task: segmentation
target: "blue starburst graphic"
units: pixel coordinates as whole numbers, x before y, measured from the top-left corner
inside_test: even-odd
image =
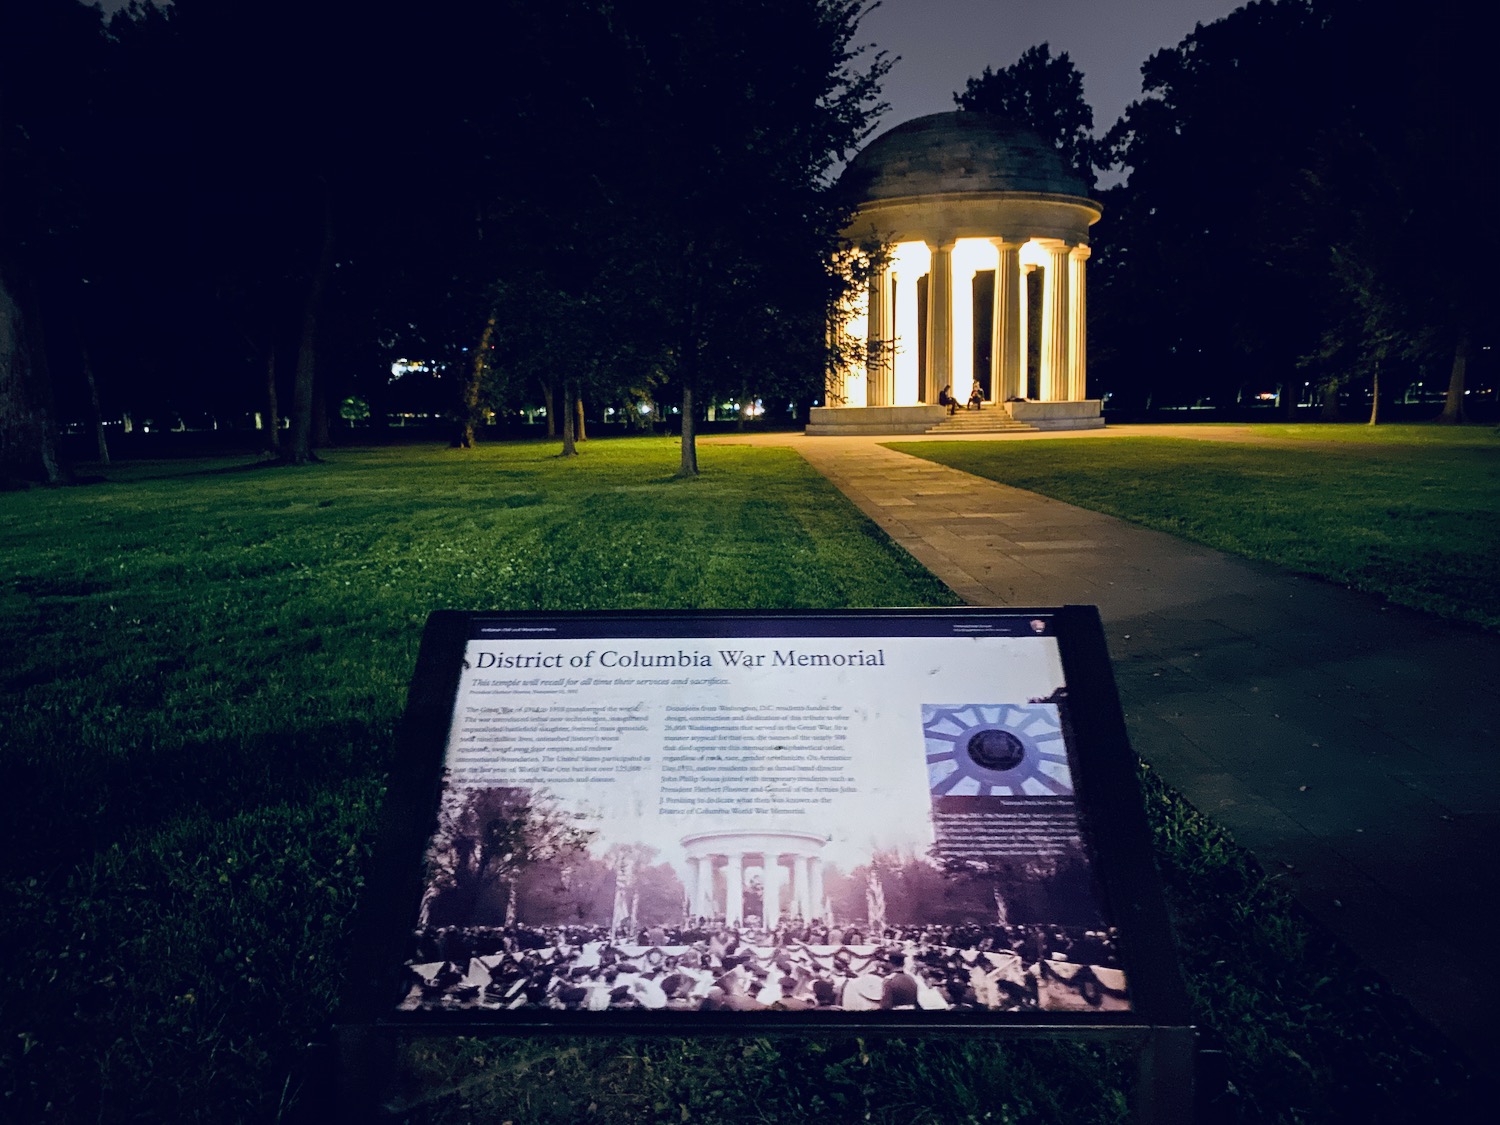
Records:
[[[930,791],[933,796],[1070,796],[1073,789],[1057,707],[1053,704],[992,704],[970,703],[954,705],[923,704],[923,726]]]

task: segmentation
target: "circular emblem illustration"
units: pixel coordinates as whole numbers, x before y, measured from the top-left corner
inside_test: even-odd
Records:
[[[1055,704],[968,704],[952,705],[923,704],[923,727],[930,790],[933,796],[1070,796],[1073,790],[1057,708]]]

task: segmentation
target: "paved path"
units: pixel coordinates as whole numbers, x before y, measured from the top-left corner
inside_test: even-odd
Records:
[[[1228,829],[1272,873],[1283,873],[1306,908],[1487,1070],[1500,1061],[1495,926],[1486,917],[1500,902],[1500,640],[1393,607],[1318,580],[1300,578],[1118,520],[885,449],[876,439],[771,435],[743,440],[791,446],[964,600],[975,605],[1097,604],[1102,614],[1133,746],[1187,800]]]

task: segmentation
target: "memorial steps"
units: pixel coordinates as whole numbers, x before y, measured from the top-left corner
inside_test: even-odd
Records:
[[[960,409],[937,424],[926,429],[925,433],[935,435],[986,433],[1028,433],[1037,432],[1037,427],[1015,420],[1003,407],[990,404],[979,410]]]

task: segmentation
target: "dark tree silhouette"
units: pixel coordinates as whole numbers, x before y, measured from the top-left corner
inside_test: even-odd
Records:
[[[953,96],[960,109],[1000,116],[1027,127],[1057,148],[1066,166],[1074,171],[1089,189],[1093,188],[1096,145],[1093,136],[1093,111],[1084,98],[1082,73],[1076,69],[1066,50],[1053,57],[1046,42],[1027,49],[1016,62],[996,72],[987,66],[981,76],[968,78],[964,91]]]
[[[99,277],[97,197],[94,192],[96,145],[103,137],[100,103],[107,79],[107,46],[97,12],[71,0],[17,0],[7,5],[0,40],[0,480],[62,482],[68,475],[59,447],[54,383],[71,371],[82,388],[86,288]]]
[[[796,366],[812,388],[822,384],[828,312],[844,289],[832,260],[850,204],[830,182],[832,168],[867,134],[879,109],[877,91],[888,64],[881,55],[865,58],[853,40],[861,5],[840,0],[732,0],[709,8],[684,0],[636,0],[612,8],[609,84],[586,96],[598,134],[584,151],[584,173],[548,192],[552,208],[568,203],[567,230],[585,213],[608,224],[601,237],[563,242],[555,266],[568,279],[581,273],[574,254],[585,253],[603,287],[558,286],[576,302],[597,293],[596,309],[627,324],[634,357],[656,369],[681,397],[681,474],[696,474],[696,419],[715,390],[739,391],[747,369]]]
[[[1199,27],[1178,46],[1155,53],[1142,68],[1144,97],[1130,106],[1104,139],[1108,162],[1129,180],[1103,196],[1108,220],[1099,224],[1090,284],[1091,327],[1100,345],[1092,357],[1105,387],[1155,401],[1233,403],[1247,392],[1289,381],[1316,347],[1330,290],[1327,249],[1317,233],[1318,210],[1306,206],[1306,172],[1320,153],[1336,103],[1338,77],[1329,70],[1327,31],[1307,3],[1251,3],[1217,23]]]
[[[498,894],[504,897],[503,921],[514,923],[517,905],[515,886],[521,872],[531,865],[582,854],[592,833],[576,826],[544,792],[516,787],[467,788],[450,785],[445,789],[439,811],[438,825],[428,857],[428,888],[422,907],[422,922],[428,925],[466,925],[503,920],[480,916],[481,905]]]
[[[1494,340],[1494,311],[1500,288],[1492,263],[1500,252],[1500,234],[1493,223],[1472,220],[1491,205],[1500,165],[1500,133],[1492,111],[1491,66],[1484,35],[1475,34],[1473,8],[1459,0],[1433,0],[1416,20],[1342,0],[1319,0],[1338,58],[1345,61],[1342,100],[1346,116],[1330,139],[1328,167],[1346,221],[1333,226],[1335,248],[1362,267],[1344,275],[1345,290],[1366,315],[1352,326],[1365,354],[1379,347],[1382,335],[1394,336],[1393,351],[1408,362],[1450,372],[1441,422],[1465,421],[1468,365]],[[1441,230],[1463,230],[1461,253],[1444,254],[1433,240]]]
[[[1318,388],[1326,416],[1337,413],[1341,385],[1404,384],[1423,371],[1451,370],[1445,420],[1455,420],[1465,400],[1466,369],[1491,338],[1496,289],[1494,224],[1472,222],[1496,178],[1497,138],[1484,87],[1486,67],[1468,9],[1456,0],[1435,0],[1418,21],[1346,0],[1257,0],[1151,57],[1143,68],[1143,93],[1106,136],[1107,161],[1127,182],[1104,193],[1107,220],[1097,230],[1090,299],[1093,366],[1117,400],[1235,403],[1248,391],[1281,387],[1283,406],[1295,413],[1306,384]],[[1434,231],[1464,229],[1464,252],[1446,255],[1434,248]]]

